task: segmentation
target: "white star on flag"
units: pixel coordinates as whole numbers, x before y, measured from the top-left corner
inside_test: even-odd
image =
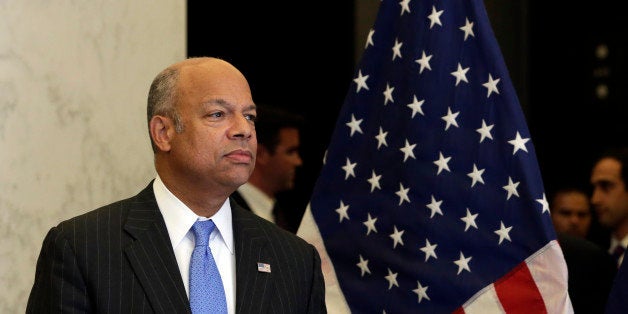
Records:
[[[400,4],[401,8],[401,14],[399,15],[403,15],[404,13],[405,12],[410,13],[410,9],[409,6],[410,0],[401,0],[399,4]]]
[[[412,109],[412,118],[414,118],[416,113],[420,113],[423,117],[425,115],[422,109],[422,106],[424,102],[424,100],[417,100],[416,95],[414,95],[413,98],[413,102],[407,105],[408,107]]]
[[[388,275],[386,276],[385,277],[389,284],[388,290],[392,289],[393,285],[394,286],[398,287],[399,285],[397,281],[397,277],[398,273],[393,273],[389,268],[388,270]]]
[[[440,118],[446,122],[445,130],[448,130],[451,125],[458,127],[458,125],[456,119],[459,114],[459,112],[452,113],[451,109],[449,106],[447,109],[447,114]]]
[[[512,195],[519,196],[517,189],[517,188],[520,183],[518,182],[513,182],[511,177],[508,177],[508,184],[505,186],[503,186],[503,190],[504,189],[508,192],[507,199],[508,200],[510,199]]]
[[[387,146],[386,137],[388,133],[389,132],[384,132],[382,128],[380,126],[378,135],[374,137],[377,139],[378,143],[377,149],[379,150],[382,145]]]
[[[458,63],[456,71],[450,73],[456,78],[456,81],[455,86],[459,86],[458,85],[460,82],[461,81],[468,83],[467,76],[466,78],[466,73],[469,71],[470,67],[464,68],[463,69],[460,63]]]
[[[404,245],[402,237],[404,232],[406,231],[402,230],[398,230],[396,225],[395,227],[394,225],[394,231],[393,233],[389,235],[392,240],[393,238],[393,248],[397,248],[395,247],[399,244]]]
[[[465,227],[464,231],[466,232],[471,226],[475,228],[476,229],[478,228],[476,224],[475,219],[477,218],[478,214],[471,214],[471,213],[467,207],[466,212],[466,216],[459,219],[461,219],[464,223],[465,221]]]
[[[431,244],[429,240],[430,239],[426,239],[426,243],[424,247],[423,247],[419,249],[425,253],[425,261],[428,261],[429,258],[432,257],[435,259],[437,258],[435,251],[437,244]]]
[[[418,298],[418,303],[422,303],[421,302],[423,299],[430,300],[430,299],[427,294],[427,290],[429,286],[422,286],[420,282],[418,280],[417,283],[417,288],[412,291],[417,294]]]
[[[430,30],[435,24],[442,26],[440,18],[441,15],[443,14],[444,10],[437,11],[435,6],[432,6],[432,12],[428,17],[428,18],[430,21]]]
[[[381,190],[380,181],[381,177],[382,177],[381,175],[377,175],[373,169],[372,173],[372,177],[367,180],[370,184],[371,186],[371,192],[373,192],[376,188]]]
[[[339,222],[342,222],[344,218],[345,219],[349,220],[348,212],[349,206],[344,204],[344,203],[341,199],[340,204],[340,205],[336,210],[339,216]]]
[[[348,157],[346,160],[346,164],[341,168],[345,171],[345,180],[346,180],[350,177],[355,177],[355,171],[354,171],[357,164],[358,163],[351,163],[350,159]]]
[[[475,35],[473,31],[473,25],[474,23],[469,21],[468,18],[465,18],[465,25],[459,28],[461,30],[464,32],[464,41],[466,41],[469,36],[470,36],[474,37]]]
[[[430,63],[429,63],[431,58],[434,56],[432,55],[427,56],[424,50],[420,59],[415,60],[416,63],[420,64],[419,74],[421,74],[424,70],[425,69],[431,70]]]
[[[491,132],[491,131],[494,126],[495,125],[487,125],[484,119],[482,119],[482,127],[475,130],[480,134],[480,141],[478,142],[482,143],[485,138],[493,139]]]
[[[363,87],[366,91],[367,90],[369,89],[367,83],[366,85],[367,78],[368,80],[369,75],[363,76],[361,70],[359,71],[358,72],[358,77],[354,78],[353,80],[356,84],[356,94],[357,92],[358,94]]]
[[[499,244],[502,244],[503,240],[505,239],[509,241],[511,241],[511,239],[509,233],[512,228],[512,226],[508,227],[504,227],[506,226],[502,223],[504,222],[500,222],[500,229],[499,229],[493,232],[499,235]]]
[[[465,257],[463,253],[461,252],[460,251],[460,256],[458,260],[454,261],[455,264],[458,265],[458,270],[457,274],[459,275],[462,271],[463,270],[467,270],[465,271],[471,272],[468,264],[472,258],[473,257]]]
[[[362,133],[363,133],[362,128],[361,130],[360,124],[362,123],[363,119],[356,120],[353,114],[351,116],[351,121],[346,123],[347,126],[351,129],[350,134],[352,136],[353,136],[355,132]]]
[[[383,93],[385,97],[384,104],[385,105],[387,105],[388,102],[394,103],[394,100],[392,94],[394,90],[394,87],[391,87],[388,83],[386,89]]]
[[[368,267],[368,260],[365,260],[361,255],[359,256],[360,262],[356,264],[360,269],[361,271],[361,275],[362,277],[366,274],[365,273],[371,274],[371,272],[369,268]]]
[[[487,98],[490,97],[491,93],[494,92],[497,94],[499,94],[499,90],[497,88],[497,84],[498,84],[500,80],[499,78],[495,80],[493,79],[491,74],[488,75],[488,81],[482,85],[487,88]]]
[[[525,145],[530,139],[528,138],[522,138],[518,131],[516,133],[515,139],[509,141],[507,142],[513,145],[513,155],[519,150],[523,151],[528,152],[528,151]]]
[[[475,187],[473,186],[478,182],[484,184],[484,179],[483,181],[482,174],[484,173],[485,169],[478,169],[475,163],[474,162],[472,172],[467,174],[472,180],[471,187]]]
[[[365,46],[365,48],[368,48],[370,46],[374,46],[373,37],[373,36],[375,32],[373,29],[371,29],[368,34]],[[366,89],[368,89],[367,87]]]
[[[438,166],[437,175],[439,175],[442,171],[443,170],[450,172],[450,170],[448,164],[448,163],[451,159],[451,157],[443,157],[445,156],[441,153],[443,152],[439,152],[439,159],[433,162],[434,164]]]
[[[404,188],[403,184],[401,182],[400,184],[400,189],[395,194],[399,196],[399,205],[400,205],[405,201],[409,203],[410,203],[410,200],[407,194],[409,192],[409,188]]]
[[[392,49],[393,51],[393,55],[392,60],[394,61],[396,57],[400,58],[400,59],[402,58],[401,49],[401,48],[403,44],[402,42],[396,41],[395,44]]]
[[[404,157],[403,161],[406,162],[406,160],[410,157],[414,159],[416,159],[414,155],[413,151],[416,146],[416,144],[410,144],[406,138],[405,145],[405,146],[399,149],[404,153]]]
[[[436,213],[440,214],[442,216],[443,214],[440,207],[443,201],[442,200],[438,201],[437,202],[433,195],[432,194],[431,199],[431,203],[430,203],[425,206],[428,207],[431,211],[430,218],[433,218]]]
[[[549,212],[549,204],[546,198],[546,196],[544,192],[541,199],[536,199],[536,201],[542,205],[542,213]]]
[[[369,235],[372,230],[375,233],[377,233],[377,228],[376,230],[375,224],[377,220],[377,218],[375,218],[371,217],[370,213],[368,213],[368,217],[366,221],[362,223],[367,227],[367,230],[366,235]]]

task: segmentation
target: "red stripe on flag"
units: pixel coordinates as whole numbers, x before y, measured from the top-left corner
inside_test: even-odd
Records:
[[[453,310],[452,314],[465,314],[465,312],[463,308],[464,307],[461,307],[457,308],[454,312]]]
[[[499,280],[494,285],[495,289],[503,308],[506,313],[511,314],[522,313],[520,314],[535,313],[547,313],[543,298],[525,262],[520,264],[510,272]]]

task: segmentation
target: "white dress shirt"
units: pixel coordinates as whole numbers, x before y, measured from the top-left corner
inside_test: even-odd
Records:
[[[207,218],[198,216],[166,188],[158,175],[154,180],[153,187],[156,200],[165,222],[188,298],[189,298],[189,270],[191,257],[195,244],[194,236],[191,228],[196,220],[203,220],[212,219],[216,227],[209,237],[209,245],[213,256],[216,262],[223,284],[227,303],[228,313],[235,313],[235,257],[234,250],[231,209],[228,199],[214,216]]]
[[[610,246],[608,251],[612,256],[615,250],[618,246],[622,246],[624,248],[628,247],[628,235],[627,235],[620,241],[613,236],[611,236],[611,241]],[[623,261],[624,254],[618,258],[618,267],[620,266]]]
[[[261,217],[271,222],[275,223],[275,218],[273,212],[274,205],[276,200],[270,197],[258,188],[251,184],[247,182],[239,187],[238,191],[242,197],[248,204],[252,212]]]

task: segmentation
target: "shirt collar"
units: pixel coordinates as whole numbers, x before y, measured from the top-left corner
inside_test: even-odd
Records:
[[[267,214],[273,213],[272,212],[275,200],[263,192],[258,188],[251,183],[247,182],[239,187],[238,190],[251,208],[253,212],[257,212]]]
[[[165,222],[171,242],[173,248],[176,248],[186,236],[197,219],[212,219],[218,232],[212,232],[211,240],[219,234],[232,255],[234,251],[231,208],[228,197],[219,210],[211,217],[207,218],[198,216],[188,207],[169,191],[158,175],[157,175],[153,183],[153,188],[156,200]]]

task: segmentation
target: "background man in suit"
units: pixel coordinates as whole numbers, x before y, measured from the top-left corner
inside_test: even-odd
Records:
[[[592,215],[589,197],[585,192],[576,188],[564,188],[555,192],[550,205],[552,222],[557,233],[565,233],[584,238],[587,237],[592,221]]]
[[[190,313],[189,290],[189,267],[195,239],[190,227],[198,220],[211,219],[216,226],[209,238],[209,246],[220,271],[228,313],[325,313],[324,288],[319,255],[312,245],[229,201],[228,196],[248,180],[254,167],[257,145],[255,127],[256,110],[247,80],[232,64],[216,58],[191,58],[175,64],[160,72],[152,83],[148,97],[148,123],[157,175],[139,194],[67,220],[52,228],[44,240],[38,261],[34,283],[27,306],[27,313],[75,312],[104,313]]]
[[[617,260],[618,266],[622,263],[623,253],[628,243],[628,148],[616,148],[603,153],[597,160],[592,170],[590,180],[593,187],[593,191],[591,199],[591,203],[597,215],[600,224],[605,227],[610,229],[612,237],[599,245],[608,249],[609,254],[613,255]]]
[[[610,292],[608,298],[606,305],[605,314],[625,314],[628,307],[628,263],[622,263],[616,275]],[[626,254],[624,251],[624,255]]]
[[[558,233],[558,241],[562,250],[568,269],[568,291],[572,304],[575,313],[603,313],[607,300],[617,269],[614,259],[604,250],[594,243],[581,237],[565,233]]]
[[[243,207],[291,232],[296,233],[302,217],[294,215],[299,211],[288,209],[291,207],[281,204],[282,200],[278,200],[278,193],[293,190],[295,183],[296,169],[302,165],[302,160],[299,153],[300,143],[300,128],[304,122],[302,117],[277,107],[258,105],[257,110],[256,130],[258,143],[258,147],[255,167],[247,183],[243,184],[232,196]]]
[[[554,192],[550,205],[552,221],[558,236],[558,241],[561,247],[568,269],[568,291],[575,313],[603,313],[607,299],[616,271],[616,266],[614,260],[606,251],[587,239],[592,223],[592,215],[589,197],[585,191],[575,187],[565,187]]]

